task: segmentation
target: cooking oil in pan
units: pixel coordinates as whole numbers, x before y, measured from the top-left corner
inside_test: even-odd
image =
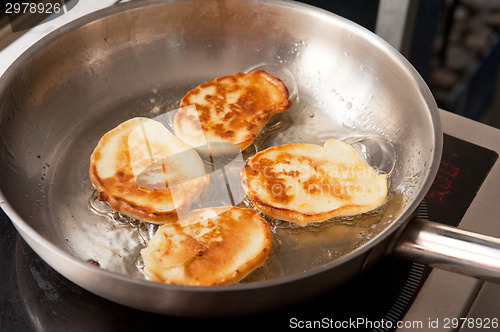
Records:
[[[374,211],[361,215],[355,216],[334,218],[321,222],[311,223],[304,226],[276,219],[268,216],[262,215],[270,224],[273,235],[273,248],[270,256],[265,265],[253,273],[244,281],[251,282],[272,279],[278,277],[291,275],[315,269],[347,254],[360,247],[378,234],[392,221],[393,213],[399,209],[400,203],[397,195],[391,194],[386,204]],[[251,208],[255,208],[250,200],[245,199],[244,206]]]
[[[255,140],[254,144],[238,155],[219,158],[202,158],[211,177],[209,185],[192,204],[192,209],[214,206],[229,205],[254,208],[241,188],[239,172],[247,159],[256,153],[270,146],[291,143],[302,143],[323,144],[328,138],[336,138],[344,141],[356,149],[362,158],[379,172],[388,174],[390,178],[397,162],[391,143],[379,134],[357,131],[333,119],[328,112],[307,102],[307,98],[300,96],[295,82],[290,73],[277,66],[261,65],[250,69],[264,69],[281,78],[291,89],[292,106],[287,112],[278,114],[272,118]],[[400,195],[390,192],[387,204],[373,212],[359,216],[344,218],[336,218],[319,223],[312,223],[304,227],[291,223],[263,216],[270,223],[273,234],[273,248],[269,258],[264,265],[246,278],[244,282],[251,282],[292,275],[317,268],[349,253],[358,248],[375,236],[396,217],[401,204]],[[118,268],[118,264],[101,264],[102,268],[113,270],[118,272],[135,270],[134,276],[143,277],[140,250],[145,247],[159,226],[138,221],[112,211],[107,204],[98,201],[96,192],[92,188],[88,205],[91,211],[127,232],[130,241],[135,241],[139,245],[129,246],[130,251],[115,255],[117,260],[128,266],[124,269]],[[173,130],[173,119],[176,110],[165,112],[166,106],[156,106],[148,114],[166,126],[169,130]],[[177,100],[168,105],[178,105]],[[162,95],[156,91],[154,95]]]
[[[273,234],[273,244],[271,253],[264,265],[248,276],[243,282],[253,282],[267,280],[299,273],[317,268],[347,254],[365,243],[375,236],[384,228],[379,226],[381,221],[389,222],[391,211],[397,210],[398,206],[397,199],[391,198],[388,203],[376,211],[359,216],[340,218],[333,218],[323,222],[313,223],[303,226],[279,220],[262,215],[269,223]],[[159,225],[139,221],[115,212],[105,203],[98,201],[96,191],[92,191],[89,201],[89,207],[92,211],[115,225],[127,234],[128,241],[137,242],[138,246],[129,246],[131,252],[123,252],[115,254],[116,264],[107,264],[102,262],[99,257],[93,257],[92,260],[100,263],[101,267],[117,272],[123,272],[122,268],[118,269],[117,264],[127,264],[126,271],[135,270],[134,276],[143,277],[143,265],[140,250],[145,247],[158,229]],[[251,202],[246,198],[238,205],[242,207],[254,208]]]
[[[311,270],[341,257],[362,245],[375,236],[383,228],[380,224],[382,219],[386,223],[390,222],[391,211],[395,211],[399,208],[397,196],[391,193],[387,204],[376,210],[360,216],[337,218],[304,226],[279,220],[262,215],[270,224],[273,235],[273,247],[269,258],[263,266],[246,278],[244,282],[252,282],[271,279]],[[204,158],[206,168],[211,174],[211,180],[208,186],[192,204],[193,209],[215,206],[234,205],[242,207],[255,208],[252,203],[245,195],[240,185],[241,180],[239,172],[244,163],[243,157],[235,158],[224,157],[223,159],[212,159]],[[159,226],[139,221],[127,217],[115,212],[105,203],[97,200],[97,192],[93,190],[89,200],[89,207],[94,213],[123,228],[131,234],[130,239],[139,243],[136,247],[129,246],[134,251],[118,255],[120,260],[129,265],[126,270],[134,269],[138,272],[135,276],[142,276],[143,265],[141,260],[140,249],[145,248]],[[260,149],[260,145],[269,135],[286,129],[290,121],[285,117],[280,117],[273,122],[259,141],[242,155],[251,155]],[[101,267],[115,269],[115,266],[103,266]]]

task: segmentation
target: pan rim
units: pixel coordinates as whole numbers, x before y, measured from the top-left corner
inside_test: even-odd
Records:
[[[291,8],[308,8],[317,15],[328,15],[330,20],[336,20],[338,24],[347,25],[355,28],[355,32],[369,37],[378,48],[388,56],[396,58],[417,86],[417,90],[429,108],[429,115],[434,126],[435,142],[432,162],[428,167],[428,174],[419,192],[398,218],[389,225],[372,239],[345,255],[323,265],[308,271],[269,280],[231,285],[215,286],[192,286],[163,284],[137,278],[91,266],[90,267],[97,275],[111,278],[138,285],[176,291],[226,292],[267,288],[315,276],[351,260],[355,257],[368,253],[381,242],[388,238],[402,225],[410,221],[412,215],[430,187],[437,172],[442,151],[442,133],[437,105],[428,88],[422,78],[406,59],[381,38],[351,21],[337,15],[309,5],[288,0],[278,0],[273,3]],[[167,4],[162,0],[146,0],[138,2],[129,2],[102,9],[79,18],[57,29],[38,41],[30,47],[13,62],[0,78],[0,92],[5,90],[14,77],[19,68],[47,46],[68,33],[84,26],[113,15],[126,11],[161,4]],[[15,227],[30,238],[26,240],[30,246],[32,241],[47,248],[49,253],[78,266],[85,266],[87,269],[89,264],[57,246],[37,232],[16,212],[0,189],[0,206],[11,220]],[[265,2],[261,0],[235,0],[241,2]],[[200,0],[188,0],[194,2]]]

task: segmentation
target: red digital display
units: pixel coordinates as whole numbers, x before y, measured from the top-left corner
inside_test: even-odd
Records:
[[[437,174],[431,187],[425,198],[426,206],[429,219],[436,222],[454,226],[458,225],[473,201],[483,182],[498,158],[498,154],[496,152],[449,135],[443,134],[443,148],[442,159]]]
[[[446,196],[451,190],[453,186],[454,181],[460,173],[460,169],[445,161],[441,161],[439,169],[430,191],[426,194],[426,199],[436,198],[440,203],[444,200]]]

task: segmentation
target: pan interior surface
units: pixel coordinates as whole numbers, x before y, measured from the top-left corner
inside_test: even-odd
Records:
[[[109,212],[103,204],[96,201],[88,173],[90,155],[102,135],[122,122],[136,116],[171,119],[185,93],[200,83],[231,73],[263,69],[285,81],[291,93],[293,105],[285,114],[272,120],[253,146],[243,153],[243,159],[255,152],[270,146],[287,143],[307,143],[322,144],[329,138],[343,139],[357,149],[371,165],[390,175],[390,199],[388,205],[375,214],[305,227],[291,227],[286,223],[271,221],[274,234],[273,252],[268,262],[244,282],[253,282],[293,276],[334,264],[339,257],[366,252],[373,242],[408,218],[430,183],[440,151],[440,131],[435,104],[423,82],[405,60],[377,37],[350,22],[314,8],[289,2],[235,1],[143,1],[139,4],[129,3],[87,16],[42,40],[21,57],[7,72],[0,83],[0,161],[1,189],[4,199],[17,214],[13,221],[29,243],[33,245],[33,234],[41,235],[60,251],[107,270],[142,280],[139,253],[155,229],[147,224],[126,220]],[[210,192],[205,192],[193,206],[217,203]],[[53,248],[39,247],[38,254],[45,258],[53,254]],[[58,270],[64,270],[55,259],[50,263]],[[248,204],[242,196],[240,204]]]

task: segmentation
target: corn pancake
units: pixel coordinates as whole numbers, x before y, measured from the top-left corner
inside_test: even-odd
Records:
[[[261,265],[267,258],[270,252],[272,240],[270,227],[257,211],[251,209],[228,206],[226,207],[213,207],[191,211],[177,223],[171,223],[161,226],[150,241],[148,246],[141,251],[144,264],[144,273],[149,280],[166,283],[199,286],[209,286],[231,284],[238,282]]]
[[[197,152],[180,140],[159,122],[146,118],[134,118],[120,124],[102,137],[91,155],[89,173],[92,182],[98,191],[99,200],[107,202],[114,210],[132,218],[155,223],[162,223],[177,220],[180,214],[186,213],[192,202],[206,186],[209,180],[209,176],[206,172],[202,161]]]
[[[236,73],[231,75],[220,77],[202,84],[186,93],[180,103],[180,108],[175,116],[173,125],[175,134],[189,145],[206,155],[218,155],[236,153],[242,151],[252,144],[258,134],[273,115],[286,111],[291,105],[287,88],[282,81],[266,72],[261,70],[248,73]]]
[[[355,216],[375,210],[386,202],[387,194],[387,175],[379,174],[362,160],[354,149],[347,144],[331,138],[323,146],[308,144],[288,144],[271,147],[252,156],[241,171],[242,185],[246,193],[257,209],[267,215],[275,218],[300,224],[323,221],[335,217]]]

